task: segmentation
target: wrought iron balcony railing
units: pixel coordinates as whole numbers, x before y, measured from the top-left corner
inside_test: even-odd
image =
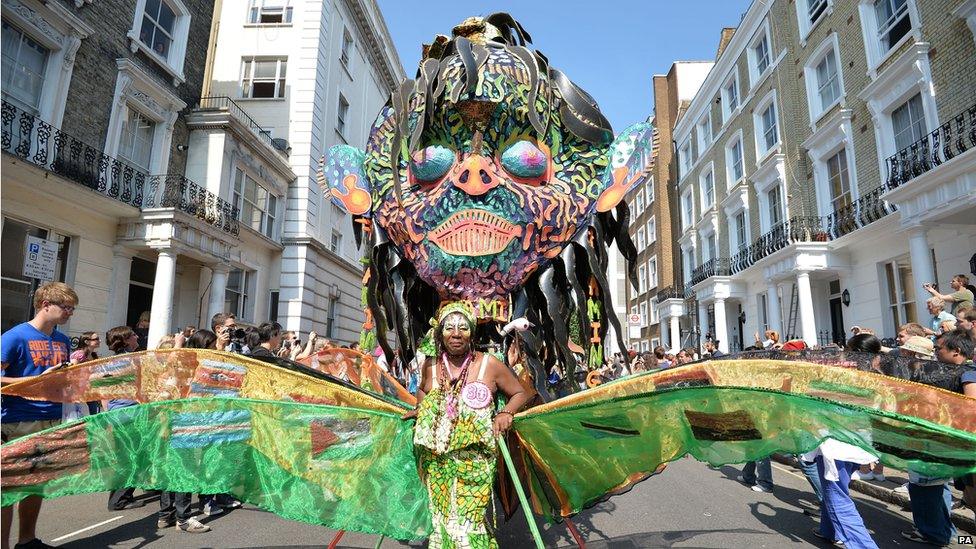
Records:
[[[969,150],[976,147],[976,104],[972,104],[969,108],[953,117],[938,128],[886,159],[888,169],[887,188],[892,190],[906,183],[912,179]]]
[[[194,216],[210,225],[236,236],[240,233],[239,209],[228,202],[183,176],[175,174],[150,176],[145,202],[145,208],[174,208]]]
[[[830,239],[830,233],[825,229],[821,218],[816,216],[803,216],[801,217],[794,217],[779,223],[758,238],[749,246],[741,250],[729,259],[730,273],[734,274],[749,267],[756,262],[789,245],[798,242],[826,241]]]
[[[823,226],[832,239],[838,238],[870,224],[897,210],[896,205],[887,203],[881,197],[887,191],[882,185],[872,191],[859,197],[856,201],[839,209],[823,218]]]
[[[98,193],[139,209],[142,204],[145,184],[148,178],[147,173],[122,160],[112,157],[55,127],[31,113],[27,112],[4,99],[0,113],[2,124],[2,150],[34,165],[82,185]]]
[[[729,258],[712,258],[693,270],[690,281],[693,286],[713,276],[728,276],[730,272]]]
[[[209,96],[200,98],[199,109],[204,110],[226,110],[239,121],[250,129],[262,139],[268,145],[281,153],[287,153],[285,141],[273,139],[269,130],[265,129],[261,126],[237,103],[229,97],[225,96]]]
[[[684,299],[684,293],[683,288],[679,287],[669,286],[658,291],[656,295],[656,299],[658,303],[662,302],[669,299]]]

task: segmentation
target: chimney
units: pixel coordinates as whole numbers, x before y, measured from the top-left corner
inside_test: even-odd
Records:
[[[731,40],[733,36],[736,31],[736,27],[726,27],[722,29],[718,49],[716,56],[716,61],[718,60]]]

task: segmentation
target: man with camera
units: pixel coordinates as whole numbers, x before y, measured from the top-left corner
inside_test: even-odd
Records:
[[[957,274],[951,280],[950,285],[952,292],[948,294],[940,294],[934,283],[929,283],[923,284],[923,288],[930,293],[934,297],[942,299],[946,304],[951,304],[951,311],[954,315],[959,311],[974,307],[974,293],[968,288],[969,280],[967,276],[963,274]]]
[[[240,354],[244,354],[244,349],[243,340],[245,336],[245,331],[237,326],[236,321],[236,316],[232,313],[217,313],[212,318],[211,324],[213,332],[217,335],[216,345],[218,350]]]

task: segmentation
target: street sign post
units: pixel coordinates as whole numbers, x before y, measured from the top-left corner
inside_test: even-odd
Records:
[[[628,335],[631,340],[640,339],[641,335],[640,330],[643,325],[643,315],[638,313],[628,314]]]
[[[26,237],[23,271],[25,277],[46,281],[54,280],[58,255],[59,245],[55,242],[32,236]]]

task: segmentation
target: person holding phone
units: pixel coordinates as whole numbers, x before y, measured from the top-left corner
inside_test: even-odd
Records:
[[[43,375],[59,369],[68,363],[71,344],[69,337],[58,330],[57,326],[65,324],[71,317],[78,303],[78,296],[70,286],[60,281],[42,284],[34,293],[33,304],[36,314],[30,321],[17,325],[0,336],[0,354],[2,358],[2,374],[0,384],[5,385]],[[0,403],[0,424],[3,442],[38,432],[61,423],[63,406],[59,403],[31,400],[14,396],[4,396]],[[42,502],[41,496],[29,496],[17,504],[19,519],[18,546],[45,547],[37,538],[35,530]],[[14,506],[2,507],[2,531],[4,536],[8,536],[13,522]]]

